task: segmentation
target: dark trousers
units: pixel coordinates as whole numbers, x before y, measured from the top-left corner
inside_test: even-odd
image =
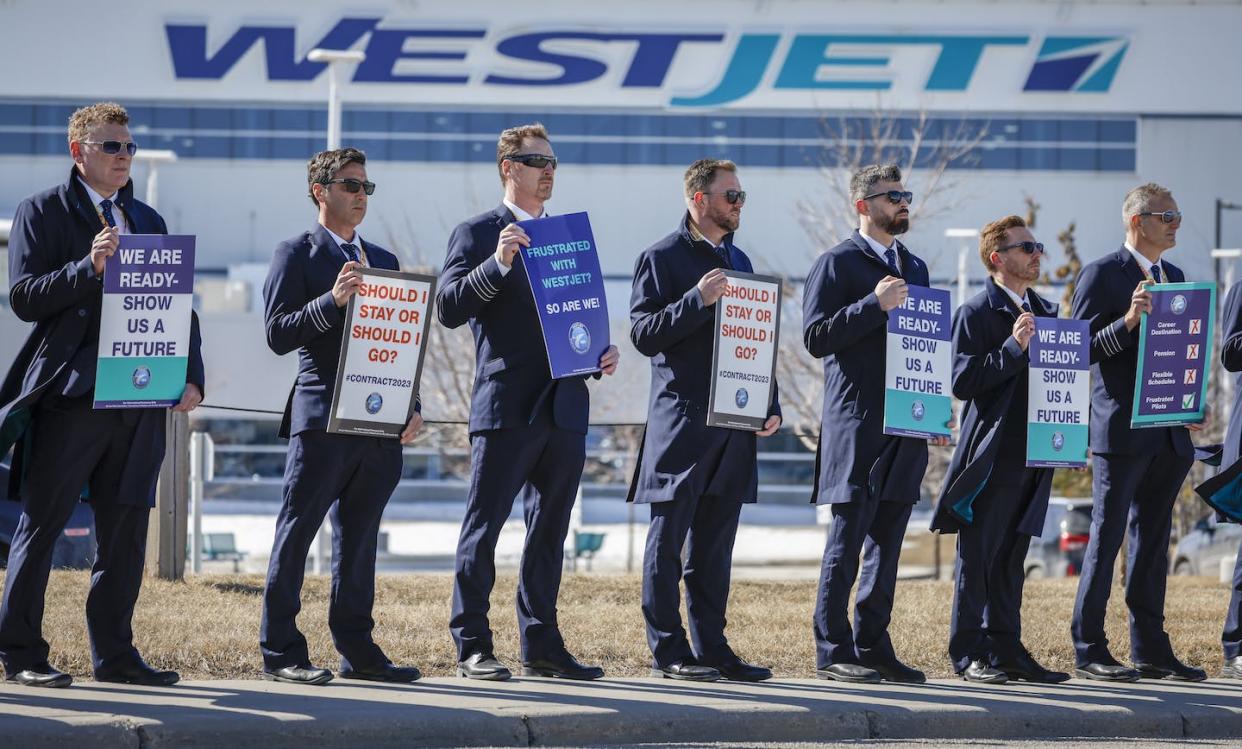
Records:
[[[523,662],[558,655],[566,651],[557,620],[557,599],[561,580],[565,540],[585,458],[585,435],[554,426],[548,409],[536,423],[525,427],[484,431],[471,436],[472,478],[456,556],[450,628],[461,661],[478,652],[493,653],[493,638],[488,619],[490,597],[495,581],[495,546],[518,493],[522,496],[526,534],[520,566],[516,603]]]
[[[1225,660],[1235,658],[1242,654],[1242,545],[1240,545],[1232,583],[1232,591],[1222,638]]]
[[[813,622],[817,655],[817,667],[822,669],[837,663],[858,664],[885,663],[896,659],[887,630],[890,621],[901,548],[913,503],[865,501],[832,504],[833,515],[822,563]],[[848,614],[849,595],[857,578],[858,584],[855,606],[855,630],[851,630]],[[859,552],[864,556],[859,580]]]
[[[655,667],[661,668],[695,657],[704,664],[722,663],[735,657],[724,634],[731,575],[732,553],[743,503],[739,496],[721,491],[713,480],[706,483],[711,493],[652,504],[650,525],[645,546],[642,606],[648,641]],[[751,444],[725,430],[717,445],[705,445],[702,464],[711,465],[714,475],[728,469],[721,463],[732,460],[731,450],[753,451]],[[681,621],[679,584],[685,580],[685,596],[690,636],[689,642]],[[683,569],[683,546],[686,561]]]
[[[92,410],[90,394],[75,399],[49,395],[35,408],[25,474],[21,489],[22,513],[11,545],[0,617],[0,658],[8,675],[49,661],[49,645],[42,635],[44,601],[55,545],[86,487],[94,510],[97,549],[86,612],[94,670],[116,667],[139,657],[133,643],[132,616],[142,582],[150,502],[163,453],[139,456],[132,448],[141,412],[132,410]],[[142,484],[152,488],[141,496],[117,496],[124,477],[126,485]],[[134,474],[149,477],[149,481],[133,481]]]
[[[277,519],[275,538],[267,575],[260,629],[260,645],[266,669],[274,670],[288,666],[310,666],[306,639],[296,626],[307,556],[318,529],[329,512],[333,531],[332,568],[329,625],[335,647],[342,656],[341,669],[367,669],[389,662],[372,637],[377,539],[382,514],[401,476],[402,458],[399,441],[310,430],[291,437],[287,455],[282,507]]]
[[[1174,656],[1163,626],[1172,509],[1182,483],[1193,461],[1168,449],[1142,454],[1094,454],[1093,505],[1090,539],[1086,548],[1071,626],[1078,666],[1093,662],[1113,663],[1104,627],[1115,561],[1124,537],[1128,537],[1126,601],[1130,613],[1131,661],[1161,665]]]
[[[1021,606],[1025,572],[1025,560],[1031,537],[1017,530],[1037,486],[1038,470],[1019,468],[995,475],[973,503],[973,522],[959,529],[955,570],[955,587],[948,653],[955,670],[960,673],[975,659],[994,665],[1013,661],[1021,652]]]

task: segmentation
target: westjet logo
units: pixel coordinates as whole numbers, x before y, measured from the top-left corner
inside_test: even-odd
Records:
[[[306,60],[305,49],[365,49],[367,59],[355,67],[353,82],[456,86],[563,87],[604,79],[618,59],[624,59],[620,88],[663,90],[678,51],[694,45],[696,54],[704,45],[721,50],[718,76],[705,81],[702,92],[670,91],[666,102],[673,107],[714,107],[730,104],[758,91],[885,91],[891,89],[898,74],[909,75],[891,62],[895,53],[914,47],[934,50],[934,63],[920,74],[922,90],[929,92],[966,92],[988,49],[1033,48],[1036,38],[1023,34],[792,34],[741,33],[728,48],[723,32],[542,31],[490,37],[487,28],[388,28],[376,17],[346,17],[311,45],[299,44],[293,25],[243,25],[212,49],[206,25],[169,23],[165,27],[174,74],[181,80],[221,80],[261,41],[268,81],[312,81],[327,65]],[[1021,90],[1031,92],[1108,93],[1129,44],[1126,37],[1045,36]],[[490,72],[467,67],[466,58],[482,44],[493,45],[498,67]],[[627,53],[618,54],[614,45],[626,45]]]

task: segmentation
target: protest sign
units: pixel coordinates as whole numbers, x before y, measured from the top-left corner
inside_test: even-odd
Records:
[[[166,407],[178,404],[185,388],[189,353],[193,300],[195,237],[191,235],[152,235],[120,234],[118,250],[105,264],[94,400],[95,409]]]
[[[1032,467],[1080,467],[1086,465],[1088,453],[1090,396],[1089,381],[1090,357],[1090,333],[1088,320],[1038,317],[1035,323],[1036,327],[1028,346],[1029,372],[1026,465]]]
[[[1148,287],[1152,297],[1152,310],[1142,316],[1139,329],[1138,365],[1131,423],[1132,428],[1157,427],[1200,423],[1204,420],[1215,311],[1215,284],[1209,282],[1156,284]]]
[[[757,431],[762,430],[767,417],[774,387],[781,304],[781,284],[778,278],[726,270],[727,288],[716,304],[714,350],[707,425]]]
[[[521,248],[520,254],[538,314],[552,378],[561,378],[593,373],[600,370],[599,361],[610,345],[610,329],[603,280],[597,251],[587,213],[577,213],[518,222],[531,240],[530,246]]]
[[[948,425],[952,419],[951,370],[952,363],[950,293],[946,290],[908,285],[908,296],[903,304],[889,312],[885,372],[884,434],[925,438],[951,436],[951,430]]]
[[[361,267],[362,284],[349,301],[327,432],[398,438],[414,412],[434,297],[435,276]]]

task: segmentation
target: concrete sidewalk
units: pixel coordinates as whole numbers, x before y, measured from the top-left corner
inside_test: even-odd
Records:
[[[1199,684],[1152,682],[1114,686],[1078,680],[1056,687],[1014,686],[986,687],[945,679],[914,687],[845,685],[811,680],[780,680],[754,685],[726,683],[698,684],[650,679],[611,679],[587,683],[521,678],[505,683],[470,682],[464,679],[433,678],[410,685],[373,685],[339,679],[324,687],[300,687],[260,681],[198,681],[163,689],[81,682],[66,690],[39,690],[0,685],[0,736],[5,746],[149,747],[224,746],[235,749],[251,747],[526,746],[701,742],[780,742],[880,738],[1019,738],[1112,736],[1170,738],[1242,737],[1242,681],[1214,680]]]

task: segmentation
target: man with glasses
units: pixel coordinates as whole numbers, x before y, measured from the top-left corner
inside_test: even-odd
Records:
[[[266,340],[276,355],[298,352],[298,374],[285,408],[279,435],[289,439],[281,506],[265,585],[260,635],[264,679],[321,686],[333,678],[332,671],[311,664],[306,639],[296,626],[307,555],[326,514],[330,514],[333,533],[332,587],[328,620],[334,644],[341,656],[340,675],[344,678],[386,682],[413,682],[422,676],[418,668],[393,665],[372,638],[377,542],[382,514],[403,472],[402,446],[412,442],[422,427],[421,404],[416,398],[415,413],[398,439],[327,433],[345,322],[345,307],[361,285],[360,267],[400,270],[396,256],[357,233],[376,185],[367,179],[365,154],[355,148],[319,152],[308,162],[308,193],[319,214],[315,227],[277,245],[264,287]]]
[[[26,199],[16,210],[10,241],[10,306],[20,319],[35,324],[0,389],[0,457],[14,445],[9,494],[22,502],[22,511],[10,549],[0,619],[0,656],[8,681],[35,687],[66,687],[72,678],[48,664],[49,646],[42,634],[43,605],[56,541],[83,495],[92,505],[97,546],[86,610],[94,676],[100,681],[166,686],[179,680],[176,671],[156,670],[144,662],[133,644],[132,615],[142,582],[150,508],[155,504],[156,482],[165,451],[166,409],[93,410],[104,277],[108,259],[116,252],[121,234],[166,234],[165,221],[154,209],[134,198],[130,174],[135,146],[128,128],[128,112],[110,101],[77,109],[69,119],[68,146],[74,165],[65,183]],[[198,318],[193,314],[185,392],[173,411],[192,411],[202,400],[204,374]]]
[[[781,424],[781,412],[774,387],[763,428],[756,433],[708,426],[716,308],[728,285],[724,270],[754,272],[748,256],[732,242],[746,198],[732,161],[705,159],[694,162],[684,175],[684,193],[688,210],[677,229],[641,254],[636,264],[631,301],[631,338],[637,350],[651,358],[652,377],[647,425],[628,499],[652,505],[645,552],[642,603],[654,673],[665,678],[701,681],[717,680],[762,681],[772,677],[769,669],[748,664],[731,649],[724,634],[733,548],[742,506],[757,501],[756,437],[772,436]],[[679,584],[683,579],[692,647],[681,624]],[[682,548],[687,550],[683,575]]]
[[[851,682],[924,682],[925,674],[898,661],[888,634],[898,563],[905,531],[913,505],[917,502],[928,458],[926,440],[884,435],[883,426],[888,313],[902,304],[908,295],[907,282],[925,287],[929,282],[927,266],[895,238],[909,230],[909,209],[914,196],[903,188],[901,170],[893,164],[862,167],[852,176],[849,193],[859,217],[859,230],[815,260],[804,290],[804,343],[812,356],[824,359],[825,387],[813,502],[830,504],[833,516],[824,553],[813,621],[819,678]],[[865,554],[855,608],[855,630],[851,630],[848,614],[849,594],[859,574],[859,552]]]
[[[953,395],[964,402],[962,433],[945,479],[931,529],[958,534],[955,586],[948,652],[955,671],[967,681],[996,684],[1015,679],[1050,684],[1070,679],[1069,673],[1050,671],[1038,664],[1022,644],[1020,619],[1026,555],[1031,537],[1041,535],[1051,490],[1053,469],[1026,467],[1029,372],[1028,346],[1040,319],[1057,317],[1057,305],[1040,297],[1031,286],[1039,278],[1044,251],[1022,218],[1012,215],[987,224],[979,234],[980,257],[989,276],[984,289],[956,310],[953,327]],[[987,465],[982,485],[963,477],[969,469]],[[962,500],[970,500],[970,521],[963,523],[954,510]]]
[[[518,251],[531,243],[526,233],[513,222],[546,216],[545,203],[551,196],[557,163],[545,128],[538,123],[504,130],[497,143],[497,166],[504,193],[502,204],[457,226],[451,236],[437,294],[438,321],[452,329],[468,323],[476,343],[476,373],[470,411],[471,479],[457,553],[450,629],[458,652],[457,674],[472,679],[507,680],[512,674],[497,658],[487,615],[495,579],[495,545],[517,495],[521,493],[527,532],[519,573],[517,608],[523,675],[589,680],[603,677],[603,669],[581,664],[570,654],[560,632],[556,607],[571,511],[584,464],[590,397],[583,376],[552,380],[534,299]],[[612,375],[620,358],[614,345],[600,357],[601,372]]]
[[[1193,462],[1193,446],[1187,431],[1200,431],[1201,425],[1132,429],[1130,425],[1138,364],[1138,327],[1143,313],[1151,311],[1150,283],[1184,281],[1183,271],[1162,258],[1175,244],[1182,217],[1169,189],[1150,182],[1133,189],[1125,196],[1122,213],[1127,238],[1121,248],[1085,266],[1078,276],[1072,302],[1072,316],[1090,321],[1092,370],[1090,440],[1093,456],[1093,508],[1090,538],[1086,550],[1071,625],[1079,677],[1107,681],[1135,681],[1140,678],[1198,681],[1207,677],[1204,671],[1177,660],[1163,624],[1172,510],[1181,486]],[[1131,669],[1121,665],[1110,652],[1104,626],[1116,555],[1128,534],[1126,601],[1130,614]]]

